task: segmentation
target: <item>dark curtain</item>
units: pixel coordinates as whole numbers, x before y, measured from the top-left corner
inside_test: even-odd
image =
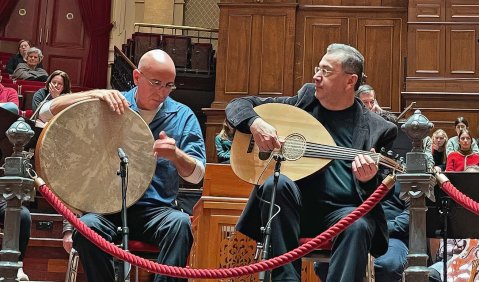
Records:
[[[79,5],[81,14],[87,33],[90,37],[90,44],[89,53],[86,65],[84,81],[84,86],[92,88],[106,88],[108,62],[109,40],[109,36],[112,26],[110,17],[111,9],[111,0],[77,0]]]
[[[4,25],[8,20],[10,16],[12,11],[16,5],[17,3],[17,1],[9,0],[1,0],[0,3],[0,26]]]

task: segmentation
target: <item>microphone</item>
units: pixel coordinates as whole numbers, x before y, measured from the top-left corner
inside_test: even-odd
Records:
[[[122,148],[118,148],[117,150],[118,154],[119,157],[122,162],[127,163],[128,163],[128,156],[127,156]]]

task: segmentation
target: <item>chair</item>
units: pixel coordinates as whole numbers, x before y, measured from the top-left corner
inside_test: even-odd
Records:
[[[159,250],[157,246],[143,242],[134,240],[128,240],[128,249],[131,253],[139,255],[143,257],[155,259],[158,256]],[[79,256],[76,250],[72,249],[69,259],[66,275],[65,282],[75,282],[77,277]],[[139,268],[135,266],[135,282],[139,282]]]
[[[329,263],[330,259],[332,246],[332,242],[330,240],[329,242],[317,249],[303,257],[303,260],[310,260]],[[366,274],[362,282],[375,282],[374,265],[374,258],[368,253],[368,262],[366,268]],[[308,242],[314,238],[300,238],[299,243],[301,245]]]
[[[22,110],[32,110],[32,106],[34,94],[36,93],[36,91],[26,90],[23,88],[26,86],[22,86],[22,90],[21,94],[23,97],[23,104],[21,104],[22,108]]]
[[[171,35],[164,35],[162,40],[163,50],[171,57],[175,64],[176,68],[187,68],[189,63],[190,55],[191,42],[191,38],[187,36]]]

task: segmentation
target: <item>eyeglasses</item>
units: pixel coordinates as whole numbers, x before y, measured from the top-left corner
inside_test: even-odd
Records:
[[[314,69],[314,74],[315,74],[319,73],[321,76],[326,77],[330,76],[333,72],[332,70],[328,70],[320,67],[318,66],[317,65]]]
[[[172,91],[176,89],[176,87],[174,83],[166,83],[164,86],[161,81],[147,78],[138,68],[138,72],[149,82],[151,86],[156,88],[159,89],[165,88],[169,91]]]
[[[471,140],[471,138],[469,137],[464,136],[466,137],[461,137],[460,140],[463,141],[467,141]]]

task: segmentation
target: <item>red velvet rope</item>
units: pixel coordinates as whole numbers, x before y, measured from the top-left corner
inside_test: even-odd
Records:
[[[454,201],[458,203],[465,208],[474,213],[479,216],[479,203],[476,202],[472,199],[467,196],[457,189],[450,181],[447,181],[442,183],[441,187]]]
[[[387,194],[389,190],[386,185],[381,184],[372,195],[350,214],[313,239],[291,251],[280,256],[245,266],[231,268],[213,269],[196,269],[162,265],[142,258],[130,253],[126,252],[112,243],[107,241],[89,228],[81,221],[67,208],[63,204],[50,189],[45,184],[37,188],[48,202],[61,214],[84,236],[91,241],[102,250],[114,256],[131,264],[152,272],[172,277],[185,278],[201,278],[212,279],[238,277],[276,268],[296,260],[323,245],[348,227],[358,219],[367,213]]]

